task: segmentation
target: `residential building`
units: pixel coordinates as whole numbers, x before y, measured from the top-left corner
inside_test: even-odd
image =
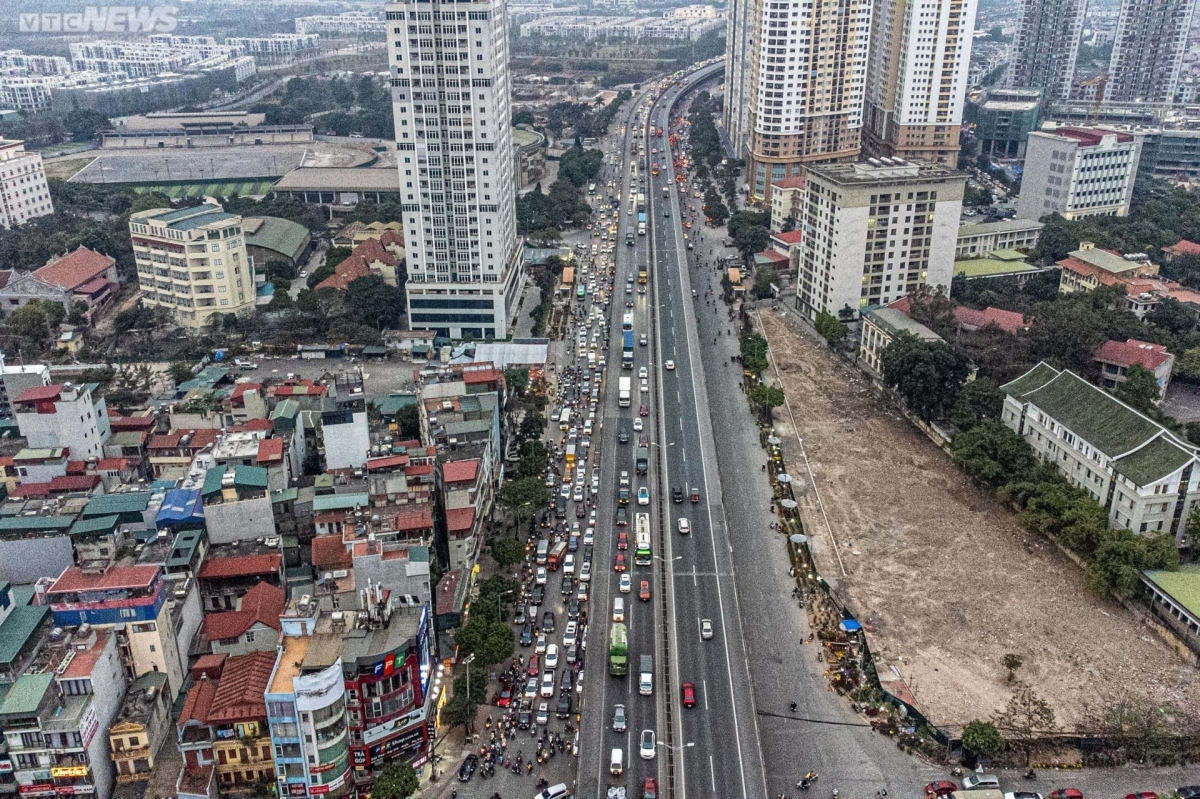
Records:
[[[211,323],[214,314],[246,316],[253,313],[255,307],[254,266],[246,251],[240,216],[224,212],[219,205],[206,203],[183,209],[154,209],[133,214],[129,223],[143,304],[170,308],[178,325],[198,330]]]
[[[954,316],[959,332],[971,332],[989,327],[994,327],[1012,336],[1028,329],[1028,321],[1019,313],[994,307],[990,307],[980,310],[960,305],[954,308]]]
[[[265,467],[239,464],[220,464],[208,469],[204,474],[201,492],[205,525],[210,542],[215,545],[253,541],[275,535],[274,517],[268,490],[268,471]],[[258,446],[255,440],[251,445],[249,458],[256,459]]]
[[[319,48],[320,38],[319,34],[283,33],[274,33],[267,37],[226,37],[225,44],[229,46],[239,48],[247,54],[272,60],[288,60]]]
[[[22,434],[31,448],[64,448],[69,450],[72,458],[78,460],[103,457],[103,446],[111,434],[105,400],[92,396],[97,384],[75,384],[63,383],[25,389],[15,400],[14,415]]]
[[[322,439],[325,453],[325,465],[326,471],[361,469],[366,464],[370,451],[370,437],[366,411],[355,412],[347,410],[326,412],[321,414]]]
[[[14,419],[13,403],[26,389],[46,387],[51,383],[49,368],[48,364],[6,364],[4,354],[0,352],[0,419],[9,420]]]
[[[78,302],[85,306],[89,319],[92,310],[107,303],[120,291],[115,259],[81,246],[73,252],[52,258],[42,267],[32,272],[14,272],[0,273],[6,280],[0,290],[0,306],[7,312],[36,300],[58,303],[69,313]]]
[[[1037,246],[1043,226],[1043,222],[1027,219],[1010,219],[993,222],[959,225],[954,257],[961,259],[966,259],[987,256],[999,250],[1032,250]]]
[[[975,136],[979,143],[981,154],[1000,160],[1009,159],[1020,160],[1024,158],[1029,134],[1038,129],[1042,92],[1035,88],[1005,89],[990,89],[985,99],[975,111],[976,130]]]
[[[1136,253],[1123,256],[1113,251],[1096,248],[1092,242],[1081,242],[1080,248],[1056,264],[1061,270],[1059,289],[1061,293],[1093,290],[1101,286],[1121,286],[1125,291],[1124,309],[1143,319],[1164,299],[1172,299],[1200,314],[1200,292],[1158,275],[1158,268],[1145,254]]]
[[[1099,215],[1124,216],[1128,212],[1139,161],[1141,145],[1135,135],[1103,128],[1064,127],[1030,133],[1027,147],[1020,195],[1016,204],[1016,217],[1024,219],[1037,219],[1056,212],[1069,220]]]
[[[108,743],[119,784],[148,779],[155,767],[155,757],[171,730],[171,693],[167,688],[167,674],[160,672],[147,672],[132,683],[113,720],[107,729]]]
[[[366,38],[374,39],[386,34],[387,26],[383,13],[369,11],[350,11],[334,15],[316,15],[295,18],[295,33],[300,34],[317,34],[331,36]]]
[[[475,566],[483,540],[482,521],[490,509],[493,495],[493,477],[484,471],[488,463],[477,457],[463,460],[450,460],[442,463],[440,470],[443,506],[445,513],[447,540],[446,547],[448,568],[470,570]]]
[[[1147,417],[1070,371],[1058,370],[1043,362],[1001,389],[1006,393],[1001,420],[1028,442],[1038,456],[1053,463],[1072,485],[1087,492],[1108,514],[1109,526],[1143,533],[1171,535],[1180,548],[1192,546],[1186,530],[1188,516],[1195,503],[1200,480],[1196,449]]]
[[[944,166],[898,163],[890,158],[888,163],[829,164],[809,167],[802,219],[796,305],[805,318],[815,320],[819,312],[856,315],[862,307],[891,303],[923,286],[950,287],[954,252],[966,176]]]
[[[872,14],[863,129],[863,150],[874,157],[892,157],[955,166],[959,152],[959,139],[977,5],[976,0],[948,0],[936,4],[917,0],[891,0],[876,4]]]
[[[18,226],[33,218],[52,214],[54,210],[40,153],[25,151],[24,142],[17,140],[6,140],[0,137],[0,227],[11,228]]]
[[[749,0],[747,49],[742,57],[748,60],[749,77],[746,97],[748,138],[747,169],[750,202],[770,205],[772,184],[786,177],[803,174],[808,164],[852,160],[859,155],[872,4],[863,0],[814,5],[803,0],[786,0],[782,3]]]
[[[0,703],[0,729],[4,730],[7,748],[4,756],[22,796],[90,796],[107,799],[113,795],[115,766],[109,754],[108,737],[104,734],[120,708],[125,688],[115,632],[82,624],[50,633],[29,669],[10,685]]]
[[[1123,342],[1110,340],[1105,342],[1096,350],[1094,358],[1100,368],[1100,383],[1103,387],[1111,389],[1127,380],[1128,370],[1136,364],[1149,371],[1154,375],[1158,390],[1159,399],[1164,398],[1170,382],[1176,357],[1168,351],[1164,345],[1132,339]]]
[[[1039,89],[1046,100],[1067,99],[1070,94],[1077,56],[1087,10],[1086,0],[1021,0],[1007,81],[1008,88]]]
[[[278,644],[280,626],[279,619],[285,604],[285,595],[283,589],[267,582],[260,582],[253,586],[240,598],[239,609],[208,613],[204,615],[202,627],[204,638],[208,641],[213,654],[241,655],[253,651],[275,651]]]
[[[1169,104],[1175,101],[1183,59],[1196,5],[1195,0],[1123,0],[1108,67],[1104,98],[1109,101]]]
[[[751,81],[755,71],[751,66],[751,38],[757,34],[761,0],[733,0],[726,5],[726,47],[723,88],[722,127],[727,135],[735,158],[744,158],[749,144],[749,114],[752,98],[757,90],[757,85]]]
[[[1149,593],[1152,612],[1169,627],[1194,653],[1200,654],[1200,603],[1197,599],[1200,588],[1200,564],[1190,563],[1173,570],[1146,570],[1142,572],[1142,581]]]
[[[1200,131],[1195,130],[1157,129],[1147,129],[1141,127],[1134,129],[1143,146],[1139,160],[1139,172],[1161,179],[1190,185],[1200,179]]]
[[[355,247],[350,256],[335,265],[333,274],[317,285],[316,289],[331,289],[345,290],[353,280],[373,275],[381,277],[386,284],[394,287],[399,285],[398,264],[404,260],[405,252],[402,242],[403,238],[388,231],[383,234],[388,240],[386,244],[379,238],[367,238]]]
[[[511,84],[506,6],[501,0],[474,0],[445,11],[432,10],[423,2],[388,3],[385,14],[391,26],[407,28],[409,36],[392,36],[388,42],[401,195],[401,210],[407,254],[407,311],[411,328],[436,330],[451,338],[506,339],[524,281],[520,240],[516,233],[510,104]],[[420,22],[440,30],[453,22],[456,37],[416,38]],[[458,97],[447,105],[448,93]]]
[[[772,189],[770,229],[777,232],[783,230],[790,220],[793,227],[798,225],[803,203],[805,180],[802,174],[782,179],[773,183]]]
[[[259,542],[252,539],[210,547],[198,574],[202,603],[205,610],[242,610],[242,599],[257,585],[264,582],[276,587],[283,586],[283,559],[280,540],[276,536]]]
[[[881,354],[893,341],[896,336],[902,332],[910,334],[925,342],[943,342],[942,338],[925,326],[909,317],[903,310],[897,308],[871,305],[862,309],[861,317],[862,323],[858,356],[876,376],[882,374]]]

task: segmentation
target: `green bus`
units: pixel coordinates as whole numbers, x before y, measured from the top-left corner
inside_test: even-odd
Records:
[[[622,623],[614,623],[611,628],[610,637],[609,672],[612,676],[623,676],[627,674],[627,668],[628,650],[626,625]]]
[[[577,299],[583,300],[586,296],[586,287],[582,283],[577,286]]]

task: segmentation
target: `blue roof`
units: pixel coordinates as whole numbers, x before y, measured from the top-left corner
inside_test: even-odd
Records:
[[[172,525],[194,523],[203,523],[204,519],[203,501],[199,490],[173,489],[166,493],[161,507],[156,518],[156,525]]]

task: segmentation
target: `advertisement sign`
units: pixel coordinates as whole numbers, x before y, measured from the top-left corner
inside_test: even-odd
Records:
[[[426,725],[422,724],[404,733],[375,746],[370,747],[368,751],[371,762],[394,759],[408,753],[418,750],[423,746],[425,739],[425,729]]]
[[[36,796],[45,795],[53,796],[55,793],[55,786],[51,783],[36,783],[28,785],[18,785],[19,794]]]
[[[375,743],[398,731],[403,730],[425,719],[425,708],[421,707],[403,716],[373,726],[362,733],[363,742],[368,745]]]
[[[290,796],[302,797],[306,795],[306,786],[301,783],[290,783],[288,787],[288,792]]]
[[[422,698],[426,695],[432,672],[432,662],[433,642],[431,633],[430,614],[429,604],[422,606],[415,638],[419,669]]]
[[[93,702],[88,707],[84,717],[80,724],[80,735],[82,739],[84,749],[88,748],[99,727],[98,717],[96,711],[95,703]]]
[[[337,778],[324,785],[310,785],[308,792],[311,795],[317,795],[326,794],[341,787],[346,780],[350,772],[349,767],[345,772]]]
[[[0,774],[12,773],[13,767],[10,760],[6,759],[0,759]]]
[[[51,775],[53,778],[80,777],[88,777],[89,770],[87,766],[79,765],[75,766],[51,767]]]
[[[369,761],[367,753],[364,749],[357,748],[352,750],[352,763],[357,769],[369,765]]]

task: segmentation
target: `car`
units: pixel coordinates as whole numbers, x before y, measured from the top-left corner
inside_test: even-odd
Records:
[[[496,706],[504,708],[510,707],[512,700],[513,691],[510,684],[504,684],[496,698]]]
[[[587,582],[579,582],[576,588],[575,598],[580,602],[587,601],[589,590]],[[588,561],[588,566],[590,571],[590,561]]]
[[[642,486],[638,488],[637,499],[637,504],[640,506],[645,506],[650,504],[650,499],[648,487]]]
[[[940,780],[929,783],[925,787],[925,797],[946,797],[958,790],[957,782],[948,780]]]
[[[625,572],[627,567],[625,553],[619,552],[615,555],[613,568],[614,572],[621,573]]]
[[[530,595],[530,603],[535,606],[539,606],[544,602],[545,587],[541,585],[535,585]]]
[[[693,708],[696,704],[695,687],[693,683],[686,682],[681,685],[681,696],[682,706],[686,708]]]
[[[538,704],[538,709],[535,716],[535,722],[537,725],[544,726],[548,724],[549,716],[549,708],[547,702],[542,702]]]
[[[548,645],[547,637],[545,633],[539,633],[535,641],[535,653],[543,655]]]
[[[575,582],[573,576],[564,576],[561,586],[560,592],[565,597],[569,596],[574,592],[575,586]]]
[[[591,560],[587,561],[583,561],[578,578],[583,585],[591,581]],[[583,590],[582,585],[581,588],[576,590],[578,596],[578,591]]]
[[[1182,786],[1178,788],[1176,792],[1180,799],[1200,799],[1200,785],[1192,785],[1190,786]]]
[[[654,759],[656,752],[656,742],[654,730],[648,729],[642,731],[640,738],[639,753],[641,758],[647,760]]]
[[[630,441],[630,436],[626,430],[622,428],[618,434],[618,442],[621,444],[626,444]]]
[[[547,647],[544,659],[545,667],[549,669],[556,669],[559,664],[559,647],[555,644],[551,643]]]
[[[624,704],[616,704],[614,708],[612,723],[612,729],[616,732],[625,732],[627,728],[627,720]]]
[[[630,593],[632,589],[632,581],[631,576],[627,573],[622,573],[619,582],[619,591],[622,593]]]
[[[545,585],[548,577],[546,567],[538,567],[536,572],[535,583],[538,585]]]
[[[679,518],[677,524],[678,532],[682,535],[688,535],[691,531],[690,521],[686,518]]]
[[[583,537],[583,542],[585,546],[590,546],[594,544],[594,527],[588,527],[585,531]]]
[[[540,694],[543,698],[548,698],[553,695],[555,688],[555,671],[551,670],[546,670],[543,674],[541,679]]]
[[[1158,799],[1158,794],[1151,791],[1145,792],[1137,792],[1126,795],[1125,799]]]
[[[578,648],[576,645],[572,645],[566,648],[566,662],[569,664],[573,664],[577,662],[578,658]]]
[[[648,417],[649,413],[649,409],[647,404],[641,403],[639,410],[639,416],[644,417]]]
[[[634,306],[634,302],[632,298],[626,300],[625,307],[628,308],[633,308]]]
[[[1004,799],[1043,799],[1040,793],[1029,791],[1017,791],[1015,792],[1008,792],[1004,794]],[[931,795],[928,793],[927,797]]]
[[[572,620],[566,625],[563,636],[563,646],[570,646],[577,643],[578,625],[576,621]]]
[[[532,623],[526,622],[523,627],[520,637],[520,645],[523,647],[531,646],[533,642],[533,638]]]
[[[567,609],[568,619],[577,619],[580,614],[580,601],[572,595],[568,600],[568,604]]]
[[[1048,795],[1048,799],[1084,799],[1084,793],[1076,788],[1066,788],[1055,790]]]
[[[673,371],[675,368],[675,364],[673,360],[666,360],[664,366],[667,371]]]
[[[569,692],[571,688],[573,679],[573,669],[564,669],[559,688],[560,692]]]
[[[644,424],[641,418],[635,418],[633,422],[633,430],[636,432],[642,432],[644,428]]]
[[[523,625],[528,619],[528,614],[527,605],[522,602],[517,608],[513,623],[517,625]]]
[[[648,338],[646,334],[641,334],[639,341],[639,346],[648,346]]]
[[[566,719],[571,715],[573,704],[573,698],[570,692],[560,692],[556,708],[556,717],[559,719]]]
[[[713,638],[713,626],[711,620],[707,619],[701,619],[700,626],[700,631],[702,640],[708,640]]]
[[[523,730],[530,729],[532,725],[532,714],[528,708],[523,706],[517,711],[517,727]]]
[[[619,531],[617,537],[617,551],[628,550],[628,533],[625,531]]]
[[[700,503],[700,492],[698,487],[692,487],[690,490],[690,499],[691,503],[696,504]]]
[[[527,676],[537,676],[541,670],[541,662],[539,654],[534,654],[529,657],[527,664]]]
[[[235,367],[246,370],[254,370],[258,368],[258,364],[252,360],[239,358],[234,360]]]
[[[676,486],[672,488],[672,501],[675,503],[682,503],[684,499],[684,493],[682,488]]]
[[[531,700],[537,695],[538,687],[538,677],[529,677],[526,681],[524,691],[524,698]]]
[[[298,272],[298,277],[303,278],[307,278],[309,273],[307,269],[303,269]]]
[[[639,584],[639,599],[642,601],[649,601],[651,598],[651,592],[649,580],[641,580]]]
[[[639,368],[639,379],[648,379],[648,368],[644,366]]]
[[[644,777],[642,785],[642,792],[641,799],[657,799],[657,780],[653,777]]]
[[[575,685],[575,691],[578,695],[583,693],[584,682],[583,677],[584,673],[581,668],[576,678]],[[586,634],[584,643],[586,643]]]
[[[616,514],[616,526],[628,526],[628,515],[624,506],[618,506]]]
[[[478,756],[470,753],[461,765],[458,771],[458,781],[466,783],[470,781],[478,767],[479,760]]]

